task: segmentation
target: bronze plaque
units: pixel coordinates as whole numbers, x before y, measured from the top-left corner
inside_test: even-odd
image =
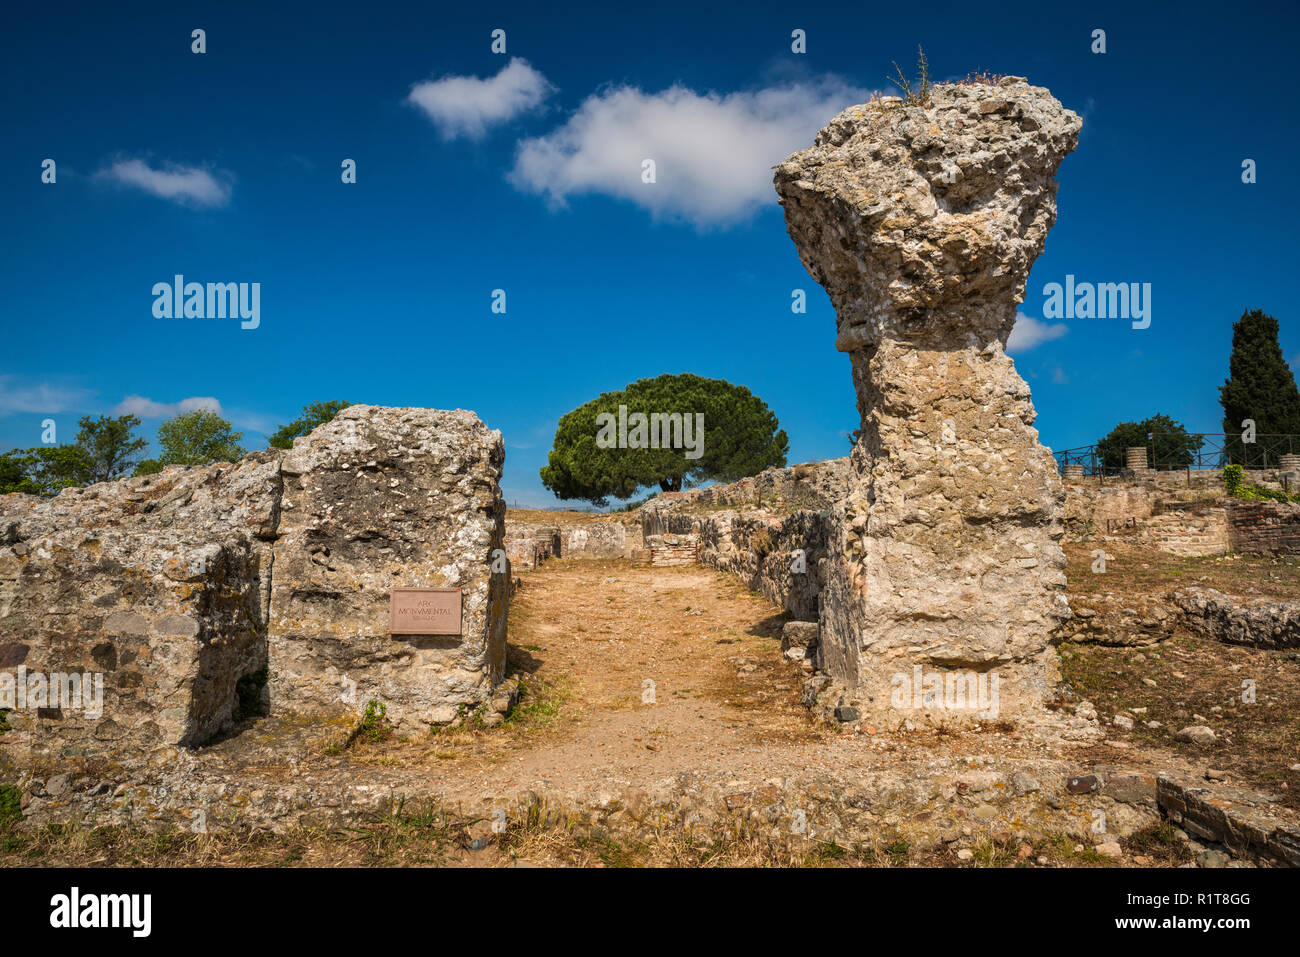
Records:
[[[390,624],[389,633],[393,635],[457,635],[461,634],[462,594],[460,588],[432,588],[411,587],[390,589]]]

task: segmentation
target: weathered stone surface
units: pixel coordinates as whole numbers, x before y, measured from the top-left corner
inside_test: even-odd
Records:
[[[800,259],[829,294],[837,313],[837,348],[850,354],[862,424],[846,501],[838,509],[842,539],[832,551],[821,599],[821,664],[834,678],[857,687],[871,710],[891,711],[891,680],[917,664],[940,672],[972,671],[999,675],[1001,711],[1038,708],[1050,679],[1047,640],[1069,613],[1064,595],[1063,494],[1055,463],[1038,441],[1028,387],[1004,351],[1028,273],[1055,218],[1055,169],[1075,145],[1081,122],[1045,90],[1008,77],[997,85],[937,86],[928,107],[873,103],[844,110],[819,134],[813,147],[791,156],[776,171],[775,182]]]
[[[794,648],[806,650],[816,649],[819,633],[819,624],[814,621],[789,621],[783,626],[781,646],[783,651]]]
[[[473,412],[351,406],[307,437],[297,440],[283,459],[284,495],[273,579],[270,637],[272,706],[300,710],[339,708],[360,711],[371,698],[384,702],[388,717],[400,730],[417,731],[454,718],[457,707],[486,704],[504,669],[508,574],[492,572],[492,552],[503,547],[504,503],[498,486],[505,455],[501,433],[488,429]],[[389,636],[389,589],[396,587],[459,587],[462,592],[462,627],[460,636]]]
[[[8,529],[0,553],[0,654],[7,674],[73,674],[102,676],[102,714],[93,707],[18,708],[9,715],[10,730],[0,741],[10,754],[26,752],[26,758],[146,750],[159,745],[194,745],[230,726],[237,706],[236,684],[243,678],[254,679],[265,666],[271,547],[277,524],[280,483],[278,456],[270,452],[249,456],[239,463],[195,468],[169,468],[161,474],[66,490],[52,500],[17,494],[0,497],[0,527]]]
[[[1099,593],[1088,597],[1088,605],[1079,605],[1073,609],[1073,616],[1061,626],[1058,635],[1062,640],[1122,647],[1146,647],[1168,639],[1176,633],[1180,622],[1178,616],[1161,596],[1123,596],[1110,593]]]
[[[1191,629],[1203,635],[1223,642],[1265,648],[1290,648],[1300,646],[1300,602],[1242,601],[1208,588],[1192,588],[1174,593],[1173,602],[1182,610],[1184,620]]]
[[[270,449],[233,464],[168,469],[160,474],[66,491],[52,500],[12,494],[0,500],[0,707],[12,707],[0,745],[4,757],[24,767],[49,759],[110,755],[129,764],[154,748],[206,744],[244,716],[288,709],[354,722],[371,698],[384,702],[389,719],[406,731],[456,717],[458,709],[487,706],[504,667],[508,576],[503,553],[493,574],[493,550],[501,547],[504,507],[498,488],[504,445],[472,413],[353,406],[284,453]],[[448,637],[388,637],[389,590],[395,586],[459,587],[463,593],[462,634]],[[38,708],[38,697],[10,706],[3,695],[53,675],[61,688],[91,686],[92,694]]]
[[[532,569],[548,558],[627,558],[642,542],[640,522],[617,518],[601,521],[583,517],[576,521],[571,514],[556,512],[552,521],[540,521],[516,518],[515,513],[508,511],[505,528],[505,548],[515,570]]]
[[[1199,839],[1221,843],[1237,854],[1247,855],[1290,867],[1300,866],[1300,829],[1277,814],[1278,797],[1267,793],[1220,785],[1198,786],[1161,773],[1156,780],[1157,803],[1168,818]]]

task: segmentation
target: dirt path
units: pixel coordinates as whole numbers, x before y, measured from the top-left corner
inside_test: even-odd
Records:
[[[437,735],[433,758],[450,797],[532,786],[576,792],[607,784],[612,788],[645,783],[683,771],[721,771],[748,779],[815,767],[837,748],[836,737],[815,727],[797,701],[802,676],[798,664],[782,659],[778,635],[785,616],[720,573],[700,568],[653,568],[620,561],[553,561],[525,578],[512,603],[510,619],[510,670],[526,688],[517,719],[504,728]],[[428,742],[411,742],[372,749],[375,758],[428,764]],[[363,762],[371,752],[363,748],[356,757]]]
[[[886,735],[842,734],[815,723],[799,701],[803,672],[780,652],[779,633],[786,616],[724,574],[702,567],[656,568],[621,561],[555,560],[524,577],[510,612],[510,669],[528,689],[514,718],[501,728],[441,733],[430,738],[354,748],[352,759],[418,773],[446,799],[467,803],[525,788],[564,795],[653,787],[684,772],[737,791],[794,778],[805,780],[824,775],[839,783],[882,776],[928,789],[937,774],[1027,757],[1065,763],[1069,754],[1041,749],[1016,732],[990,728],[980,733]],[[1110,757],[1131,763],[1136,756],[1115,751]],[[1088,758],[1106,757],[1092,746]]]

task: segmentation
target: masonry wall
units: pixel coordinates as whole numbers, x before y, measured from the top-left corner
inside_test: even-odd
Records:
[[[486,703],[504,671],[508,575],[491,571],[491,553],[504,546],[504,502],[498,486],[505,455],[501,433],[487,429],[473,412],[352,406],[302,440],[283,456],[284,502],[275,553],[270,640],[272,706],[298,711],[360,710],[372,698],[386,703],[387,717],[403,730],[416,731],[453,720],[459,707]],[[459,588],[462,596],[461,634],[452,636],[395,636],[388,634],[390,589],[397,587]]]
[[[113,752],[146,752],[160,745],[196,745],[231,726],[237,715],[240,679],[255,680],[266,666],[270,573],[281,491],[277,453],[251,455],[239,463],[190,469],[173,467],[160,474],[66,490],[52,500],[14,494],[0,497],[0,680],[11,694],[40,676],[63,675],[62,688],[100,684],[103,701],[63,699],[43,708],[7,699],[9,730],[0,736],[4,756],[25,762]]]
[[[797,512],[784,517],[724,510],[710,515],[666,512],[658,516],[659,523],[668,533],[698,538],[698,562],[736,576],[741,582],[799,620],[814,621],[818,620],[819,568],[827,553],[830,518],[822,513]]]
[[[506,550],[514,570],[529,570],[551,557],[576,558],[627,558],[642,544],[640,523],[631,523],[615,518],[596,522],[585,516],[579,520],[563,512],[555,512],[553,520],[539,521],[516,518],[507,513],[505,528]]]
[[[491,553],[503,543],[504,506],[498,484],[504,453],[500,434],[486,429],[473,413],[353,406],[284,453],[272,449],[231,464],[169,469],[160,474],[67,490],[51,500],[16,494],[0,497],[0,707],[10,707],[0,754],[23,764],[66,756],[146,753],[160,746],[196,746],[231,728],[241,716],[268,710],[357,715],[371,696],[387,702],[390,718],[411,729],[454,715],[455,707],[485,702],[504,671],[508,577],[491,573]],[[446,638],[394,638],[387,635],[389,588],[422,585],[463,589],[463,633]],[[26,677],[65,674],[64,687],[102,677],[102,714],[80,702],[41,709],[5,700]]]
[[[1227,507],[1228,536],[1231,550],[1248,554],[1280,555],[1300,553],[1300,504],[1230,500]]]

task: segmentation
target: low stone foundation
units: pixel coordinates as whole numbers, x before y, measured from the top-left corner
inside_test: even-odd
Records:
[[[1223,594],[1213,589],[1195,588],[1173,594],[1173,601],[1182,611],[1185,624],[1195,632],[1222,642],[1262,648],[1300,648],[1300,602],[1243,601]]]
[[[677,567],[695,564],[698,558],[698,541],[695,535],[665,534],[650,536],[645,539],[651,565],[662,567]]]

